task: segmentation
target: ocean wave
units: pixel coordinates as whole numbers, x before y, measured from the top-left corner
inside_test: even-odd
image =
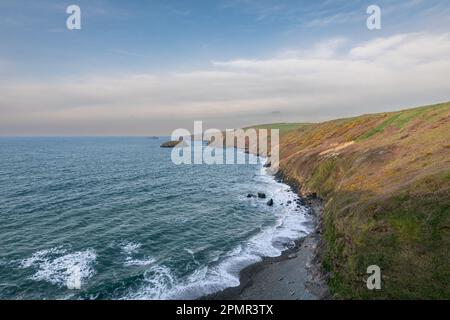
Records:
[[[136,252],[140,249],[142,245],[139,243],[137,243],[125,241],[126,242],[122,242],[120,246],[121,246],[121,250],[126,254],[130,255]]]
[[[60,287],[66,287],[69,289],[80,289],[85,282],[95,274],[94,264],[97,257],[95,251],[91,249],[69,253],[63,247],[57,247],[36,252],[30,257],[19,262],[19,267],[24,269],[33,268],[38,270],[29,278],[36,281],[45,281]]]
[[[177,282],[176,276],[174,276],[169,268],[163,265],[154,265],[144,272],[144,278],[142,287],[138,290],[133,292],[128,293],[126,296],[122,297],[123,300],[151,300],[168,299],[169,297],[168,295]]]
[[[121,243],[120,248],[121,246],[121,250],[125,255],[125,257],[124,266],[128,267],[133,266],[147,266],[153,264],[156,260],[150,257],[144,257],[143,259],[139,259],[134,256],[139,252],[139,251],[143,244],[131,242],[126,241]]]
[[[124,266],[130,267],[131,266],[147,266],[153,264],[155,261],[156,260],[152,258],[140,259],[134,259],[130,257],[127,257],[124,263]]]
[[[198,265],[200,265],[200,264],[196,258],[195,256],[197,252],[202,251],[204,247],[203,248],[199,248],[194,250],[188,248],[184,248],[184,250],[190,254],[194,263]]]
[[[9,264],[9,261],[3,258],[1,259],[0,260],[0,266],[4,266]]]
[[[263,257],[274,257],[278,256],[298,239],[307,235],[312,231],[311,219],[307,214],[308,208],[295,205],[298,195],[291,191],[288,185],[278,182],[262,167],[255,178],[258,187],[264,188],[268,198],[272,198],[277,205],[276,208],[266,206],[264,202],[261,206],[261,210],[266,210],[277,218],[274,224],[263,228],[260,232],[238,245],[232,250],[213,261],[208,265],[200,267],[183,279],[178,279],[167,266],[159,265],[153,265],[145,275],[145,280],[140,289],[126,296],[125,299],[193,299],[220,291],[229,287],[235,287],[240,285],[239,275],[241,270],[250,265],[261,261]],[[184,248],[192,257],[195,262],[195,250]],[[264,164],[264,158],[260,163]]]

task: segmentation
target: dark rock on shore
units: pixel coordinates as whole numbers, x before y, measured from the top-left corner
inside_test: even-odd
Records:
[[[317,193],[314,192],[314,193],[309,194],[307,197],[308,200],[316,200],[318,198]]]

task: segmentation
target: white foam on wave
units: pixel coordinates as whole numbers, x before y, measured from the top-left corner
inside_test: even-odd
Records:
[[[136,252],[140,249],[142,245],[140,243],[128,242],[124,242],[121,244],[121,248],[123,252],[130,255]]]
[[[121,299],[128,300],[149,300],[169,299],[168,295],[177,282],[175,278],[169,268],[163,265],[154,265],[144,272],[144,279],[142,287],[137,291],[129,293]]]
[[[200,248],[193,250],[188,248],[184,248],[184,250],[190,254],[194,263],[198,265],[200,265],[200,264],[196,258],[195,256],[197,252],[201,251],[204,248]]]
[[[296,201],[298,197],[286,184],[277,182],[267,171],[263,166],[266,160],[262,158],[259,162],[263,165],[256,177],[258,187],[263,189],[269,199],[273,199],[276,206],[268,207],[264,201],[259,202],[261,209],[274,214],[276,220],[275,224],[265,227],[258,233],[223,256],[217,261],[213,261],[210,265],[201,267],[184,279],[177,279],[167,266],[152,266],[146,274],[143,286],[136,292],[128,294],[124,299],[194,299],[201,296],[214,293],[229,287],[234,287],[240,285],[239,276],[240,271],[251,264],[261,261],[263,257],[274,257],[278,256],[298,239],[302,238],[312,231],[311,218],[307,215],[308,209],[304,207],[297,207]],[[185,250],[195,257],[195,252],[189,249]],[[287,205],[290,200],[291,204]]]
[[[29,258],[21,260],[19,264],[19,268],[35,268],[36,272],[31,277],[32,280],[39,281],[45,281],[61,287],[65,286],[69,289],[80,289],[85,282],[95,274],[94,264],[96,260],[96,254],[94,250],[90,249],[68,253],[67,250],[61,247],[57,247],[36,252]]]
[[[202,295],[209,294],[222,290],[229,287],[234,287],[239,285],[239,274],[241,270],[248,266],[257,262],[261,261],[263,257],[275,257],[281,255],[283,251],[293,244],[295,240],[299,239],[309,234],[312,230],[311,218],[306,214],[308,210],[305,206],[298,208],[296,204],[298,197],[286,184],[275,181],[272,176],[266,174],[265,168],[260,169],[260,175],[255,178],[259,181],[258,186],[263,187],[268,198],[273,198],[275,205],[274,207],[267,207],[264,201],[260,202],[261,210],[266,210],[274,214],[276,218],[275,224],[264,228],[258,233],[226,254],[222,261],[215,265],[207,267],[203,273],[195,273],[184,283],[173,289],[169,297],[175,299],[190,299],[197,298]],[[291,205],[286,205],[290,201]]]
[[[125,255],[124,267],[125,266],[129,267],[132,266],[147,266],[153,264],[156,260],[150,257],[145,257],[142,259],[137,259],[135,256],[139,251],[142,246],[140,243],[128,242],[129,241],[125,242],[122,242],[120,246],[122,251]]]
[[[124,263],[124,266],[128,266],[126,267],[133,266],[147,266],[153,264],[155,261],[156,260],[152,258],[140,259],[133,259],[129,257],[128,257]]]

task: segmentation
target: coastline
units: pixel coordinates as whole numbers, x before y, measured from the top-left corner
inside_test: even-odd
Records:
[[[302,198],[309,210],[314,224],[314,230],[305,237],[297,239],[293,247],[286,249],[279,257],[266,257],[261,261],[248,266],[239,272],[239,286],[227,288],[218,292],[200,297],[199,300],[320,300],[329,298],[329,292],[326,279],[327,275],[322,272],[320,256],[322,225],[322,219],[323,207],[322,200],[313,195]],[[279,172],[273,178],[287,184],[298,194],[298,186],[283,180],[283,175]]]

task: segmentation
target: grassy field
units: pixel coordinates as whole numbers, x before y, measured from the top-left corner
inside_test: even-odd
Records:
[[[243,129],[250,129],[248,128],[259,129],[278,129],[280,133],[280,136],[290,132],[294,130],[310,126],[313,124],[303,123],[275,123],[271,124],[265,124],[253,126],[251,126]]]
[[[330,273],[329,285],[335,298],[381,299],[385,298],[430,299],[450,297],[450,103],[435,105],[394,112],[367,115],[315,124],[278,124],[258,126],[262,128],[278,128],[282,130],[281,141],[280,167],[286,178],[300,186],[300,192],[306,194],[314,192],[324,199],[325,207],[323,222],[324,229],[322,259],[324,269]],[[374,264],[380,266],[382,273],[382,290],[372,292],[366,288],[365,280],[367,267]]]

